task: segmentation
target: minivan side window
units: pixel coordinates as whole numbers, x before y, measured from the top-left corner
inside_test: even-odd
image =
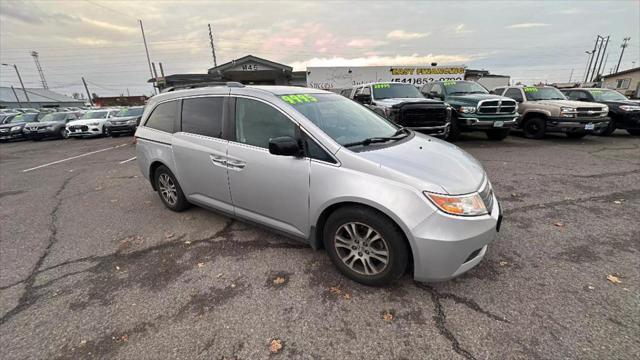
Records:
[[[174,121],[176,114],[176,109],[177,101],[171,101],[159,104],[153,111],[147,120],[145,126],[158,130],[170,133],[174,133]]]
[[[514,100],[522,102],[523,101],[524,101],[521,91],[517,88],[509,88],[505,93],[503,96],[508,97]]]
[[[235,129],[236,141],[242,143],[264,148],[268,148],[269,140],[276,137],[287,136],[295,137],[296,125],[283,114],[271,106],[258,101],[244,98],[237,98],[236,102],[235,117]]]
[[[222,138],[222,121],[223,97],[200,97],[196,98],[183,99],[182,108],[182,131],[185,132],[211,137]]]

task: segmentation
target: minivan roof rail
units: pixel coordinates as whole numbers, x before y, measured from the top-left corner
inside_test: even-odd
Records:
[[[246,86],[241,83],[237,82],[201,82],[203,83],[186,84],[182,85],[178,85],[166,88],[163,92],[169,92],[178,90],[200,88],[200,87],[223,86],[239,88]]]

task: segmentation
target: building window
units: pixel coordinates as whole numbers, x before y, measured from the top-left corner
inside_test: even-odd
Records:
[[[618,79],[616,83],[616,89],[628,89],[630,84],[631,79],[629,78],[625,79]]]

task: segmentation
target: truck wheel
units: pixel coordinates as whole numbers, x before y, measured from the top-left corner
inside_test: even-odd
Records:
[[[324,227],[323,236],[324,245],[331,260],[338,269],[347,277],[366,285],[379,286],[387,285],[397,280],[405,273],[408,262],[408,247],[403,234],[394,222],[385,216],[370,208],[355,206],[340,208],[330,215]]]
[[[486,134],[489,140],[501,141],[507,137],[509,133],[509,129],[492,129],[486,131]]]
[[[616,125],[614,121],[610,121],[608,125],[604,127],[599,128],[592,131],[592,134],[599,136],[608,136],[612,134],[615,130],[616,129]]]
[[[640,129],[626,129],[627,132],[631,135],[636,136],[640,136]]]
[[[446,138],[447,141],[453,142],[458,140],[460,135],[460,131],[458,123],[458,120],[456,116],[452,116],[449,128],[449,132]]]
[[[162,165],[157,168],[154,174],[154,180],[156,185],[157,191],[166,207],[173,211],[178,212],[186,210],[190,205],[181,189],[181,188],[176,178],[168,168]]]
[[[541,139],[544,137],[546,130],[546,123],[545,119],[537,117],[532,117],[525,120],[522,125],[523,133],[526,138],[535,139]]]
[[[588,133],[584,131],[581,131],[577,132],[567,132],[566,134],[568,138],[575,139],[580,139],[586,136],[587,134]]]

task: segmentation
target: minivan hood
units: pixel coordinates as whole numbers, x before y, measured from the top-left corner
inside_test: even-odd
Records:
[[[368,160],[378,163],[381,167],[407,175],[442,188],[449,194],[453,195],[470,193],[478,190],[484,180],[485,174],[484,169],[478,161],[462,149],[447,142],[415,132],[414,137],[408,141],[391,146],[370,151],[364,151],[357,154]]]
[[[424,98],[387,98],[389,99],[374,100],[375,104],[380,106],[391,107],[394,105],[402,103],[406,103],[423,102],[428,103],[439,104],[443,102]]]

